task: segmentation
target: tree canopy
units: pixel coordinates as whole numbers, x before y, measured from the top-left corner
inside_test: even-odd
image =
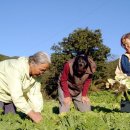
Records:
[[[97,65],[97,70],[93,78],[94,80],[103,78],[107,76],[104,72],[106,68],[106,66],[105,66],[107,58],[110,54],[110,48],[104,45],[103,42],[101,31],[99,29],[97,30],[89,30],[88,28],[82,29],[80,28],[73,31],[73,32],[68,35],[68,37],[63,38],[63,40],[57,44],[54,44],[51,49],[55,52],[51,54],[52,63],[51,70],[51,72],[49,78],[49,82],[48,82],[46,87],[50,95],[52,91],[56,89],[59,75],[63,68],[65,62],[70,59],[80,54],[85,54],[93,58]]]

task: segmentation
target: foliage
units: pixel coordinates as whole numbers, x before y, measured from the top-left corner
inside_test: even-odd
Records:
[[[101,78],[97,79],[92,82],[91,87],[90,89],[95,91],[96,89],[96,91],[101,89],[105,90],[109,88],[106,88],[106,84],[108,81],[106,80],[110,78],[113,79],[115,78],[115,72],[119,59],[116,60],[112,61],[111,61],[104,63],[104,66],[103,75],[105,75]]]
[[[9,59],[9,57],[4,55],[0,54],[0,61],[2,61],[6,59]]]
[[[14,130],[129,130],[130,126],[130,114],[128,113],[121,113],[120,111],[120,107],[119,102],[118,104],[114,95],[113,95],[111,91],[102,91],[98,92],[95,92],[89,93],[89,96],[91,101],[92,107],[92,111],[84,113],[82,113],[76,110],[72,104],[70,111],[64,116],[59,115],[58,112],[58,101],[52,100],[45,100],[44,103],[44,111],[42,111],[43,119],[44,119],[41,123],[37,124],[34,123],[26,117],[22,118],[18,114],[14,115],[10,113],[11,114],[4,115],[0,114],[0,129],[3,130],[9,130],[7,129]]]
[[[0,54],[0,61],[2,61],[8,59],[19,58],[16,56],[11,57],[4,55]]]
[[[116,75],[114,79],[109,78],[106,83],[106,87],[109,88],[111,88],[114,92],[114,94],[115,92],[118,98],[119,96],[121,100],[125,100],[129,101],[130,99],[130,94],[129,96],[130,90],[130,80],[129,76],[128,76],[125,74],[119,74],[121,75]]]
[[[119,61],[119,59],[115,59],[117,60],[111,61],[106,63],[106,69],[104,73],[106,74],[107,79],[110,78],[114,78],[115,76],[115,71]]]

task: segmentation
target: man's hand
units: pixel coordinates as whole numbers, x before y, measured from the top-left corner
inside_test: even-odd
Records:
[[[90,103],[90,99],[86,96],[82,96],[81,100],[82,100],[83,103]]]
[[[71,103],[71,99],[72,101],[71,97],[67,97],[65,98],[64,99],[64,104],[66,105],[70,105]]]
[[[27,115],[36,123],[38,123],[43,120],[43,118],[40,112],[34,112],[32,109]]]

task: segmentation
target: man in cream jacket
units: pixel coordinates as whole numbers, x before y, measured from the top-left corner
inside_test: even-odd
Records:
[[[29,116],[34,122],[39,123],[42,119],[41,111],[43,108],[43,100],[41,92],[41,87],[40,76],[49,68],[49,64],[51,63],[49,56],[46,53],[42,52],[37,52],[37,53],[27,58],[28,57],[20,57],[17,59],[11,59],[5,60],[0,62],[0,108],[2,108],[3,109],[5,114],[9,112],[15,113],[17,109]]]

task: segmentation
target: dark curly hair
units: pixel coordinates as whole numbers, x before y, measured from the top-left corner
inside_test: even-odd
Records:
[[[79,72],[84,73],[86,68],[87,68],[89,64],[88,60],[88,56],[86,55],[82,55],[84,54],[77,56],[75,59],[73,66],[73,71],[75,75],[79,75],[78,71]]]

